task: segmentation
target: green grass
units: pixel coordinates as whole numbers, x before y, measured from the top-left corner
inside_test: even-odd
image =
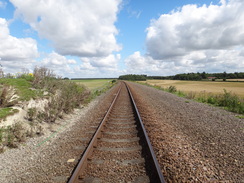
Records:
[[[1,108],[0,111],[0,119],[5,119],[6,117],[15,113],[19,111],[17,109],[9,108]]]
[[[30,89],[32,86],[30,82],[25,79],[19,78],[9,79],[11,78],[1,78],[0,80],[0,84],[10,85],[16,88],[17,89],[17,93],[19,96],[21,101],[27,101],[31,99],[41,95],[41,92],[39,91]]]
[[[101,88],[113,80],[111,79],[87,79],[83,80],[74,80],[72,81],[79,83],[77,84],[82,84],[89,88],[89,89],[93,91],[93,90],[97,90],[97,89]]]
[[[238,115],[240,116],[235,116],[240,119],[244,119],[244,115]]]

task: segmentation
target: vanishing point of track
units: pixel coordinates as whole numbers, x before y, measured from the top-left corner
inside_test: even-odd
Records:
[[[128,86],[123,81],[111,105],[106,114],[100,123],[95,133],[89,143],[74,171],[68,182],[70,183],[77,182],[132,182],[136,183],[145,182],[165,182],[159,165],[151,145],[137,108],[135,102]]]

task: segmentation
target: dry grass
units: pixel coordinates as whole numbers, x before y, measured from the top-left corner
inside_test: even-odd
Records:
[[[227,79],[227,81],[240,81],[244,82],[244,79]]]
[[[219,94],[223,93],[224,89],[228,90],[227,91],[237,95],[241,97],[244,97],[244,82],[222,82],[202,81],[189,81],[171,80],[149,80],[145,81],[141,81],[141,83],[147,83],[147,84],[160,86],[164,88],[166,88],[170,86],[174,86],[179,90],[187,93],[192,92],[200,93],[201,92],[207,92],[215,94]]]

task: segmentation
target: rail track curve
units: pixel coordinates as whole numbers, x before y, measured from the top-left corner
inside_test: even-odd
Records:
[[[81,158],[68,181],[69,183],[84,182],[92,182],[96,183],[107,182],[128,182],[133,183],[150,182],[161,183],[165,182],[163,175],[148,137],[138,110],[129,87],[125,82],[121,82],[117,93],[107,112],[97,128],[86,149],[81,156]]]

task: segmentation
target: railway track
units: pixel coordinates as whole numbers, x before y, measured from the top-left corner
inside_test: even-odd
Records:
[[[131,93],[126,83],[121,83],[121,86],[104,118],[100,124],[88,145],[68,182],[70,183],[77,182],[132,182],[136,183],[147,182],[165,182],[148,137],[144,128],[135,103]]]

